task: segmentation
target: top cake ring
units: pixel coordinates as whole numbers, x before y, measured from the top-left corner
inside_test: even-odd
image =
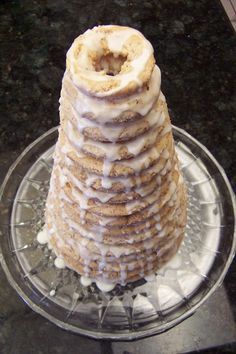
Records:
[[[155,63],[152,46],[139,31],[126,27],[109,25],[95,27],[76,38],[67,54],[67,68],[75,85],[86,94],[101,98],[113,99],[131,95],[147,84],[150,79]]]

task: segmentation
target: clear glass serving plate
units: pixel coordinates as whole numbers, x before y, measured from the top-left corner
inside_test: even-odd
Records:
[[[44,222],[44,207],[49,185],[49,180],[53,162],[52,157],[58,134],[57,128],[52,129],[33,142],[19,157],[9,170],[0,191],[0,260],[9,282],[32,309],[64,329],[96,338],[106,338],[120,340],[135,339],[160,333],[176,325],[194,313],[199,306],[213,293],[222,282],[232,260],[235,249],[235,202],[233,193],[224,171],[205,147],[180,128],[173,127],[176,148],[188,190],[188,218],[185,238],[177,254],[171,262],[158,272],[152,281],[141,280],[135,283],[128,284],[124,287],[118,286],[110,293],[103,293],[93,284],[87,288],[81,285],[78,274],[68,269],[59,269],[54,266],[55,254],[44,245],[38,244],[36,237]]]

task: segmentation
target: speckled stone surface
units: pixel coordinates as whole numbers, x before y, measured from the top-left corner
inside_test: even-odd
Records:
[[[56,0],[34,1],[0,1],[0,30],[1,42],[0,63],[2,70],[0,89],[0,178],[2,179],[9,165],[26,146],[50,128],[58,124],[58,102],[62,77],[65,67],[65,53],[75,37],[87,29],[95,25],[112,23],[131,26],[141,31],[153,44],[157,62],[162,72],[162,89],[167,98],[172,121],[176,125],[185,129],[208,148],[224,168],[233,186],[236,184],[235,150],[236,140],[236,101],[234,87],[236,72],[235,64],[236,50],[236,42],[235,35],[225,14],[218,0],[151,0],[147,1],[141,0],[130,1],[122,0],[106,1],[96,0]],[[52,353],[68,353],[67,348],[71,348],[71,353],[138,353],[141,347],[143,352],[156,353],[156,343],[162,344],[159,352],[164,353],[165,341],[171,342],[171,338],[197,334],[197,340],[178,346],[169,346],[168,353],[182,352],[231,343],[236,339],[236,335],[224,333],[220,341],[220,332],[227,331],[227,319],[224,313],[232,313],[231,322],[235,313],[236,285],[236,268],[234,263],[231,268],[224,283],[224,287],[215,294],[216,298],[208,303],[206,310],[194,315],[200,317],[211,308],[215,315],[207,320],[218,326],[217,339],[212,336],[207,342],[202,334],[202,327],[208,327],[207,321],[199,326],[193,320],[166,336],[153,337],[150,341],[135,342],[140,344],[133,346],[92,341],[63,331],[59,329],[31,311],[18,297],[8,284],[0,269],[0,354]],[[218,349],[232,352],[236,350],[234,344]],[[193,331],[187,332],[188,323],[192,323]],[[221,312],[216,310],[217,303],[221,303]],[[222,304],[222,300],[228,304],[227,312]]]

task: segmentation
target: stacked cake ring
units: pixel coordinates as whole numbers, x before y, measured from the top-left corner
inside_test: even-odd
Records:
[[[177,251],[184,236],[186,221],[186,191],[175,150],[170,119],[165,98],[160,89],[161,81],[160,71],[155,62],[152,46],[141,33],[128,27],[112,26],[98,26],[78,37],[73,43],[67,54],[67,67],[63,78],[60,102],[60,121],[59,136],[54,155],[54,163],[46,206],[45,219],[45,230],[50,245],[58,256],[64,260],[65,265],[79,273],[84,281],[88,283],[94,281],[101,287],[106,286],[111,290],[117,283],[125,284],[153,274],[174,256]]]

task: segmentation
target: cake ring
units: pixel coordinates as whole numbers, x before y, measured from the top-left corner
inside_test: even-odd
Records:
[[[155,62],[153,54],[153,49],[151,45],[143,36],[139,31],[127,27],[113,26],[97,26],[78,37],[73,43],[67,54],[67,67],[71,73],[73,78],[73,82],[85,93],[96,97],[105,98],[119,98],[132,94],[149,82]]]

